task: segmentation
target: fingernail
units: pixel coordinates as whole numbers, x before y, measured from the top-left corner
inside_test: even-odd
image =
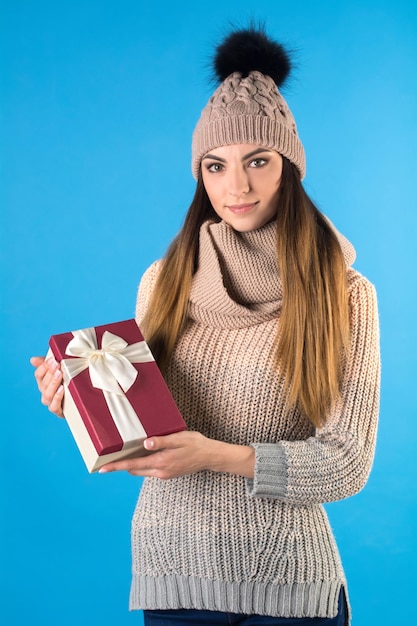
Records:
[[[154,441],[151,439],[146,439],[144,442],[144,448],[148,450],[153,448],[154,446]]]
[[[63,393],[64,389],[63,385],[60,385],[58,388],[56,393],[59,394]]]
[[[57,380],[59,379],[61,375],[61,371],[60,370],[56,370],[54,373],[53,377],[56,381]]]
[[[55,370],[58,366],[58,362],[53,358],[52,358],[48,360],[48,362],[51,368]]]
[[[105,468],[103,467],[99,469],[98,472],[98,473],[103,474],[103,473],[107,473],[109,471]]]

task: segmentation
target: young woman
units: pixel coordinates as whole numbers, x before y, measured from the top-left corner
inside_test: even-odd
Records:
[[[196,192],[182,229],[162,261],[155,262],[144,275],[139,288],[137,318],[187,424],[187,432],[147,439],[145,446],[153,455],[109,464],[100,471],[124,470],[145,478],[132,525],[133,573],[131,608],[145,610],[145,624],[341,625],[349,622],[346,582],[336,545],[322,504],[356,494],[366,483],[373,461],[379,402],[379,343],[376,299],[373,286],[351,266],[355,256],[352,246],[338,233],[307,196],[301,182],[305,172],[305,156],[291,112],[278,89],[290,70],[290,60],[284,49],[261,30],[250,29],[231,33],[217,50],[214,65],[221,82],[202,113],[193,136],[192,170],[197,180]],[[33,358],[43,402],[55,413],[61,414],[62,389],[60,369],[56,363]]]

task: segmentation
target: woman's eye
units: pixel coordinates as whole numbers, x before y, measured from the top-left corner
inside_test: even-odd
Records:
[[[223,167],[223,165],[219,163],[213,163],[209,165],[208,164],[207,168],[209,172],[213,172],[214,173],[222,171]]]
[[[257,158],[250,161],[249,166],[252,167],[256,168],[263,167],[267,162],[265,159],[261,158]]]

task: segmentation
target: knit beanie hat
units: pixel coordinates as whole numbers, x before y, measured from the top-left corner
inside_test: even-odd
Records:
[[[202,157],[212,149],[226,145],[239,144],[255,144],[275,150],[295,165],[299,171],[301,180],[305,175],[305,156],[303,147],[298,136],[295,122],[286,102],[278,89],[285,81],[291,69],[291,63],[288,54],[282,45],[268,38],[263,30],[250,27],[249,29],[234,31],[217,47],[213,64],[215,75],[221,83],[207,103],[194,130],[192,144],[192,174],[197,180]]]

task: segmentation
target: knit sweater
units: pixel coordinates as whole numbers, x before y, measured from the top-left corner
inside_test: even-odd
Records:
[[[133,575],[130,609],[165,609],[188,608],[289,617],[334,617],[337,613],[338,594],[346,582],[336,544],[322,503],[349,497],[364,487],[373,462],[379,403],[379,338],[376,300],[373,286],[353,268],[347,268],[351,317],[351,350],[344,372],[341,398],[323,428],[316,429],[296,408],[286,409],[282,374],[273,368],[274,342],[282,299],[282,289],[275,254],[275,223],[248,233],[237,233],[225,223],[206,223],[201,227],[198,269],[193,280],[189,306],[189,320],[169,364],[166,380],[188,427],[210,438],[254,447],[256,455],[254,480],[225,473],[203,471],[166,481],[155,478],[145,479],[132,522]],[[157,262],[146,271],[139,288],[137,318],[141,323],[161,264]],[[340,239],[348,266],[354,259],[353,249],[346,240]]]

